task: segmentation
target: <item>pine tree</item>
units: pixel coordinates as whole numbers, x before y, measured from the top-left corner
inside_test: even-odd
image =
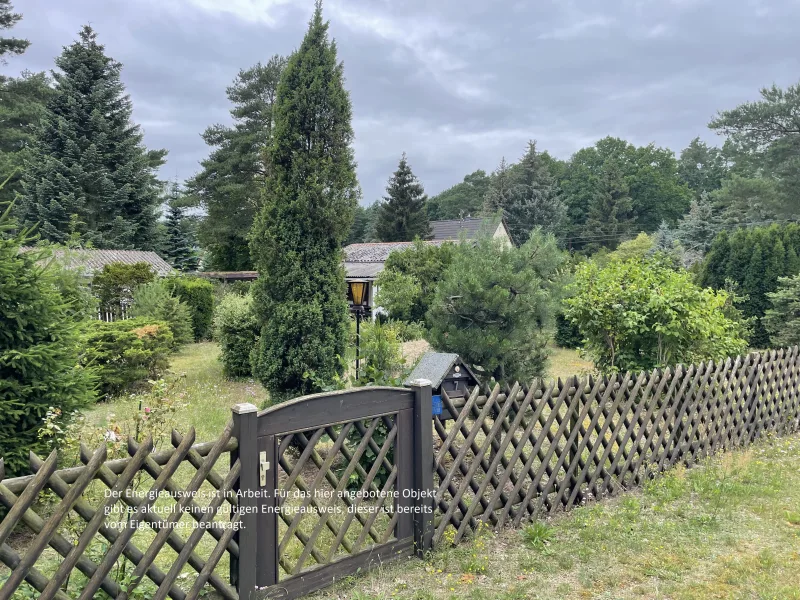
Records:
[[[209,157],[202,162],[202,171],[186,182],[187,192],[206,213],[199,229],[199,242],[209,253],[210,267],[221,270],[251,270],[253,266],[248,238],[266,182],[267,173],[264,162],[264,153],[271,139],[278,83],[286,63],[286,58],[275,55],[264,65],[259,63],[249,69],[240,71],[233,83],[227,90],[227,96],[233,107],[229,110],[235,124],[231,127],[217,124],[208,128],[203,134],[204,142],[213,149]]]
[[[183,208],[181,206],[181,192],[178,184],[174,183],[171,187],[171,196],[166,221],[165,255],[167,260],[173,267],[182,272],[192,272],[197,270],[199,261],[193,249],[192,244],[184,224]]]
[[[605,171],[601,177],[599,184],[590,202],[584,232],[584,238],[587,242],[586,248],[590,250],[596,250],[602,247],[614,249],[622,241],[631,234],[634,220],[632,199],[629,194],[629,189],[619,169],[614,165],[606,165]]]
[[[70,418],[71,414],[94,400],[94,383],[89,371],[78,367],[79,339],[78,323],[70,316],[71,306],[59,292],[55,266],[45,251],[36,250],[21,252],[20,248],[35,242],[26,228],[13,233],[18,226],[10,219],[10,207],[0,214],[0,324],[0,394],[0,455],[4,460],[8,474],[22,474],[27,471],[29,452],[47,452],[47,442],[39,434],[49,410],[61,410],[60,425]]]
[[[159,191],[156,170],[163,162],[166,151],[149,151],[142,145],[143,133],[131,122],[132,104],[120,79],[121,64],[106,56],[92,29],[86,25],[80,33],[80,39],[66,48],[55,62],[60,71],[52,73],[56,83],[54,95],[48,103],[47,112],[36,132],[23,179],[22,215],[27,225],[39,224],[42,238],[63,244],[69,237],[76,223],[80,234],[97,248],[125,248],[151,249],[154,241]]]
[[[51,93],[50,80],[45,73],[32,73],[26,70],[18,77],[8,77],[0,75],[0,124],[0,177],[8,180],[4,187],[0,188],[0,207],[14,200],[21,189],[20,181],[24,157],[32,138],[31,129],[42,117],[45,104]],[[21,55],[29,47],[29,41],[20,39],[0,37],[0,64],[6,64],[5,55]],[[0,30],[12,28],[23,17],[19,14],[13,13],[10,0],[0,0]]]
[[[290,58],[281,77],[274,112],[273,138],[267,154],[268,176],[262,207],[254,225],[251,248],[260,275],[255,287],[255,305],[261,327],[260,342],[254,353],[254,374],[270,392],[273,402],[314,390],[311,374],[324,382],[343,372],[338,356],[344,356],[348,330],[348,315],[341,246],[348,234],[359,195],[354,159],[351,101],[344,85],[343,65],[337,62],[336,44],[328,39],[328,23],[323,21],[321,2],[317,2],[315,11],[302,44]]]
[[[539,227],[546,233],[558,234],[566,214],[566,208],[559,195],[559,190],[544,161],[541,153],[537,152],[535,140],[528,144],[528,150],[513,172],[511,193],[507,204],[504,208],[504,215],[512,240],[518,245],[524,244],[534,228]]]
[[[50,78],[44,73],[32,73],[25,70],[20,77],[10,78],[0,77],[0,121],[3,125],[0,129],[0,173],[2,178],[10,177],[9,181],[0,193],[0,205],[14,200],[21,189],[22,170],[28,149],[33,140],[33,129],[45,114],[46,103],[53,93]]]
[[[398,166],[387,186],[387,194],[384,198],[384,202],[380,204],[375,226],[375,230],[378,240],[384,242],[411,241],[416,238],[425,239],[430,236],[430,227],[425,206],[427,199],[422,185],[413,173],[404,152]]]
[[[0,37],[0,64],[6,64],[5,56],[10,54],[13,55],[20,55],[29,47],[30,42],[24,39]],[[13,6],[10,0],[0,0],[0,30],[10,29],[21,20],[22,15],[18,13],[13,13]]]

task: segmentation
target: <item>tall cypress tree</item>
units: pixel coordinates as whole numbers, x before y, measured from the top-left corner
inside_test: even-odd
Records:
[[[290,58],[281,78],[274,113],[273,138],[267,154],[268,177],[262,207],[254,225],[250,247],[260,275],[255,287],[255,302],[262,331],[253,359],[254,374],[270,392],[273,402],[314,390],[309,373],[326,382],[343,371],[338,357],[344,355],[348,329],[348,316],[341,247],[349,232],[359,195],[353,149],[352,110],[349,95],[344,86],[343,64],[338,62],[335,42],[328,40],[328,23],[323,21],[321,2],[318,2],[302,44]]]
[[[381,242],[411,241],[418,237],[425,240],[430,234],[430,226],[425,206],[427,199],[422,185],[413,173],[404,152],[398,166],[387,186],[387,195],[379,208],[375,229],[377,237]]]
[[[286,63],[286,58],[275,55],[265,65],[260,63],[248,69],[240,71],[233,83],[227,90],[227,96],[233,106],[230,111],[234,123],[231,127],[217,124],[206,129],[202,139],[213,149],[209,157],[201,162],[202,170],[187,182],[187,191],[196,204],[204,208],[207,216],[201,223],[199,230],[200,244],[209,251],[210,267],[220,270],[251,270],[253,266],[248,238],[265,185],[267,174],[263,158],[272,136],[273,110],[280,78]]]
[[[37,130],[23,178],[22,214],[26,225],[39,224],[42,238],[61,243],[66,242],[74,229],[97,248],[152,249],[154,240],[160,189],[155,170],[163,163],[166,151],[148,151],[142,143],[143,134],[131,120],[132,104],[120,79],[122,65],[106,55],[93,30],[87,26],[82,29],[78,40],[66,48],[55,62],[60,71],[52,73],[56,83],[55,93],[48,103],[47,111]]]

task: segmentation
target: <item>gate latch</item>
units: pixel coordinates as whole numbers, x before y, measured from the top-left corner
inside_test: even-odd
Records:
[[[259,463],[260,485],[262,487],[267,485],[267,472],[270,468],[270,464],[267,460],[267,451],[261,451],[259,455]]]

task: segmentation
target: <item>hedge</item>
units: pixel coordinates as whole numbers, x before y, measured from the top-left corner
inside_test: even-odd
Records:
[[[206,339],[210,337],[214,306],[214,286],[210,281],[196,277],[181,276],[168,279],[167,284],[173,294],[188,305],[192,313],[193,328],[195,341]]]

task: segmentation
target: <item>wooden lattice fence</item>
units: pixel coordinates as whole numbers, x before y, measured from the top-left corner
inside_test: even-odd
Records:
[[[82,600],[98,597],[100,589],[113,599],[127,600],[145,578],[153,584],[152,600],[193,600],[205,589],[214,591],[220,599],[237,600],[239,596],[229,581],[231,574],[214,572],[226,553],[234,566],[239,554],[235,535],[240,517],[236,510],[238,502],[235,492],[241,466],[236,454],[238,445],[229,424],[216,442],[194,445],[194,428],[185,437],[173,431],[173,449],[154,453],[150,437],[140,444],[128,439],[129,458],[107,461],[105,446],[91,452],[81,447],[82,466],[56,471],[57,455],[54,451],[45,461],[31,453],[31,469],[35,475],[4,480],[4,466],[0,458],[0,500],[7,511],[0,525],[0,561],[11,570],[0,588],[0,600],[9,600],[24,582],[40,593],[39,598],[66,600],[71,597],[62,590],[73,577],[72,593]],[[7,543],[20,523],[35,535],[20,552]],[[177,582],[188,565],[192,576],[183,588]],[[56,496],[52,501],[40,501],[47,488]],[[187,535],[181,535],[181,521],[191,521]],[[155,561],[169,565],[166,573]],[[223,465],[225,476],[214,469]]]
[[[680,462],[690,466],[702,458],[724,449],[744,446],[765,435],[795,432],[800,428],[800,357],[797,348],[754,354],[724,361],[637,374],[625,373],[612,378],[574,378],[547,383],[538,381],[526,388],[517,384],[502,394],[499,385],[486,397],[476,388],[466,401],[456,404],[443,394],[443,417],[434,417],[435,440],[436,525],[434,543],[440,542],[451,527],[453,543],[480,526],[518,526],[545,513],[568,509],[589,499],[599,499],[642,484],[643,480]]]
[[[194,433],[172,436],[173,449],[153,453],[151,441],[128,443],[128,458],[107,462],[105,448],[80,452],[83,466],[57,471],[55,452],[45,460],[31,456],[32,476],[5,480],[0,460],[0,501],[7,511],[0,525],[0,600],[9,600],[24,582],[46,598],[68,599],[65,588],[82,599],[106,596],[127,600],[140,583],[149,589],[148,598],[196,599],[204,590],[219,598],[296,598],[348,575],[386,561],[421,555],[441,543],[457,543],[483,526],[502,529],[632,488],[679,462],[689,466],[714,452],[747,445],[762,437],[800,431],[800,352],[797,347],[698,365],[604,378],[586,377],[483,390],[475,388],[467,398],[452,399],[443,393],[443,414],[433,417],[430,382],[416,381],[410,388],[368,388],[305,397],[259,413],[252,405],[236,405],[231,423],[215,442],[194,445]],[[19,525],[34,533],[20,544]],[[121,563],[128,567],[123,578],[119,577]]]

